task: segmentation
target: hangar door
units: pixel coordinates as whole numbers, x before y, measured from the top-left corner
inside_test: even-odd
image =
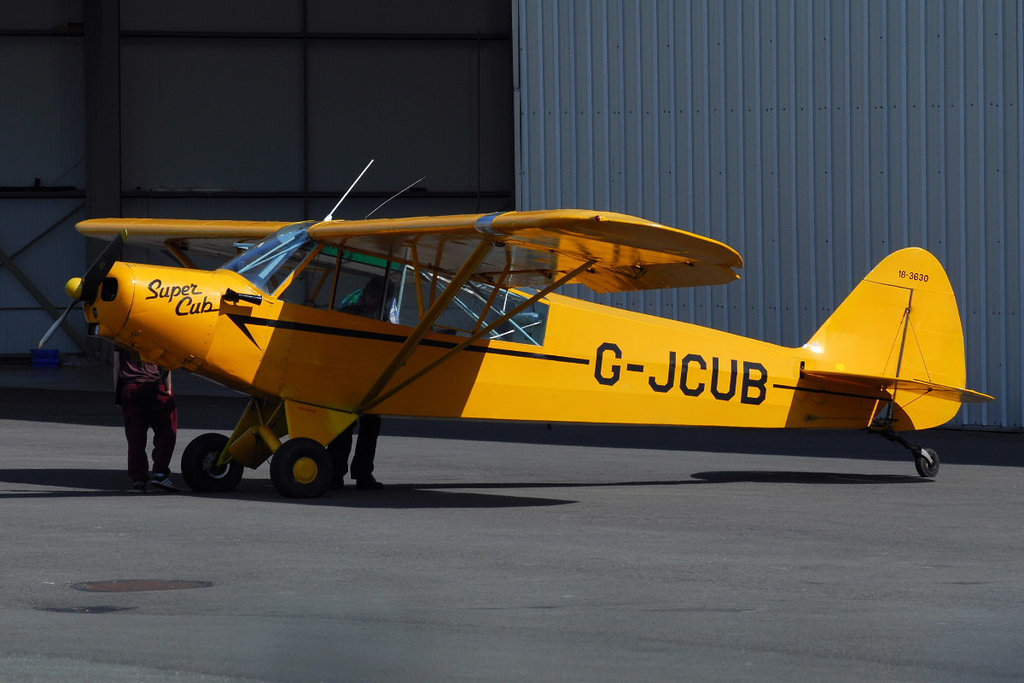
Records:
[[[7,104],[0,113],[0,139],[6,152],[0,163],[0,341],[0,355],[25,355],[67,302],[62,283],[83,271],[96,248],[72,229],[77,219],[108,215],[285,220],[322,218],[372,158],[375,162],[335,216],[360,219],[403,187],[424,178],[376,215],[395,216],[511,209],[513,188],[511,12],[507,1],[425,3],[403,0],[342,4],[325,0],[198,2],[157,0],[57,0],[0,17],[0,97]],[[67,354],[93,350],[77,315],[48,344]],[[162,254],[128,254],[132,258],[170,262]]]

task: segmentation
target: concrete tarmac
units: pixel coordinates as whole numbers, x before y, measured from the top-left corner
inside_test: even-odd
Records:
[[[247,471],[238,489],[227,495],[128,494],[120,415],[90,370],[71,375],[0,369],[0,544],[3,570],[0,594],[0,679],[145,681],[520,680],[1019,680],[1024,672],[1024,463],[1021,434],[935,430],[914,437],[938,450],[943,463],[936,480],[920,479],[902,448],[858,433],[471,424],[385,419],[375,474],[388,485],[381,492],[344,489],[314,500],[283,500],[271,487],[267,467]],[[243,399],[186,382],[180,393],[182,427],[173,467],[188,440],[207,430],[229,431]]]

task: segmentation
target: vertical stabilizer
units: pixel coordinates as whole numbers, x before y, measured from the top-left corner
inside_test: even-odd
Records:
[[[900,391],[898,382],[881,380],[903,380],[961,388],[965,386],[966,374],[963,333],[956,299],[949,279],[939,261],[925,249],[908,248],[893,253],[878,264],[860,283],[805,345],[810,354],[806,364],[806,371],[874,377],[893,395],[896,403],[905,415],[896,429],[923,428],[945,423],[957,413],[960,403],[919,391]]]

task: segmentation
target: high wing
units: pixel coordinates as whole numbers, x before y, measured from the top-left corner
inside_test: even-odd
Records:
[[[733,269],[743,267],[742,257],[735,250],[719,241],[620,213],[565,209],[558,210],[324,222],[312,226],[309,232],[312,238],[352,251],[454,273],[485,239],[505,247],[492,250],[476,268],[473,278],[493,282],[503,278],[509,285],[542,287],[583,264],[593,263],[574,279],[599,293],[728,283],[740,277]]]
[[[515,286],[543,287],[582,266],[587,266],[573,279],[600,293],[729,283],[740,276],[733,270],[743,267],[741,255],[730,247],[713,239],[620,213],[566,209],[558,210],[324,222],[312,223],[308,233],[312,239],[350,251],[447,273],[457,273],[484,242],[496,245],[474,267],[469,279]],[[92,219],[78,223],[79,232],[92,237],[111,238],[124,228],[128,230],[127,244],[168,249],[182,260],[189,251],[230,257],[237,253],[236,242],[258,240],[285,226],[289,222],[137,219]]]
[[[167,249],[185,265],[190,266],[189,254],[200,254],[219,257],[225,260],[238,254],[237,243],[257,241],[273,233],[292,222],[217,220],[127,218],[103,218],[80,221],[76,226],[79,232],[86,236],[109,240],[127,229],[126,245],[154,249]]]

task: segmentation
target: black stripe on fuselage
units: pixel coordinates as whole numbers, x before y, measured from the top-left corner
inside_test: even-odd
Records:
[[[779,384],[773,384],[772,387],[774,388],[811,393],[839,396],[868,400],[884,400],[884,397],[859,394],[823,389],[816,389],[794,386]]]
[[[234,314],[226,314],[242,329],[247,325],[255,325],[286,330],[398,343],[404,343],[407,337],[399,335],[344,328],[338,328],[299,322],[256,318]],[[545,353],[486,347],[479,345],[469,345],[465,351],[576,364],[589,365],[589,359],[571,357]],[[420,345],[428,347],[448,349],[456,347],[457,343],[427,338],[421,341]]]

